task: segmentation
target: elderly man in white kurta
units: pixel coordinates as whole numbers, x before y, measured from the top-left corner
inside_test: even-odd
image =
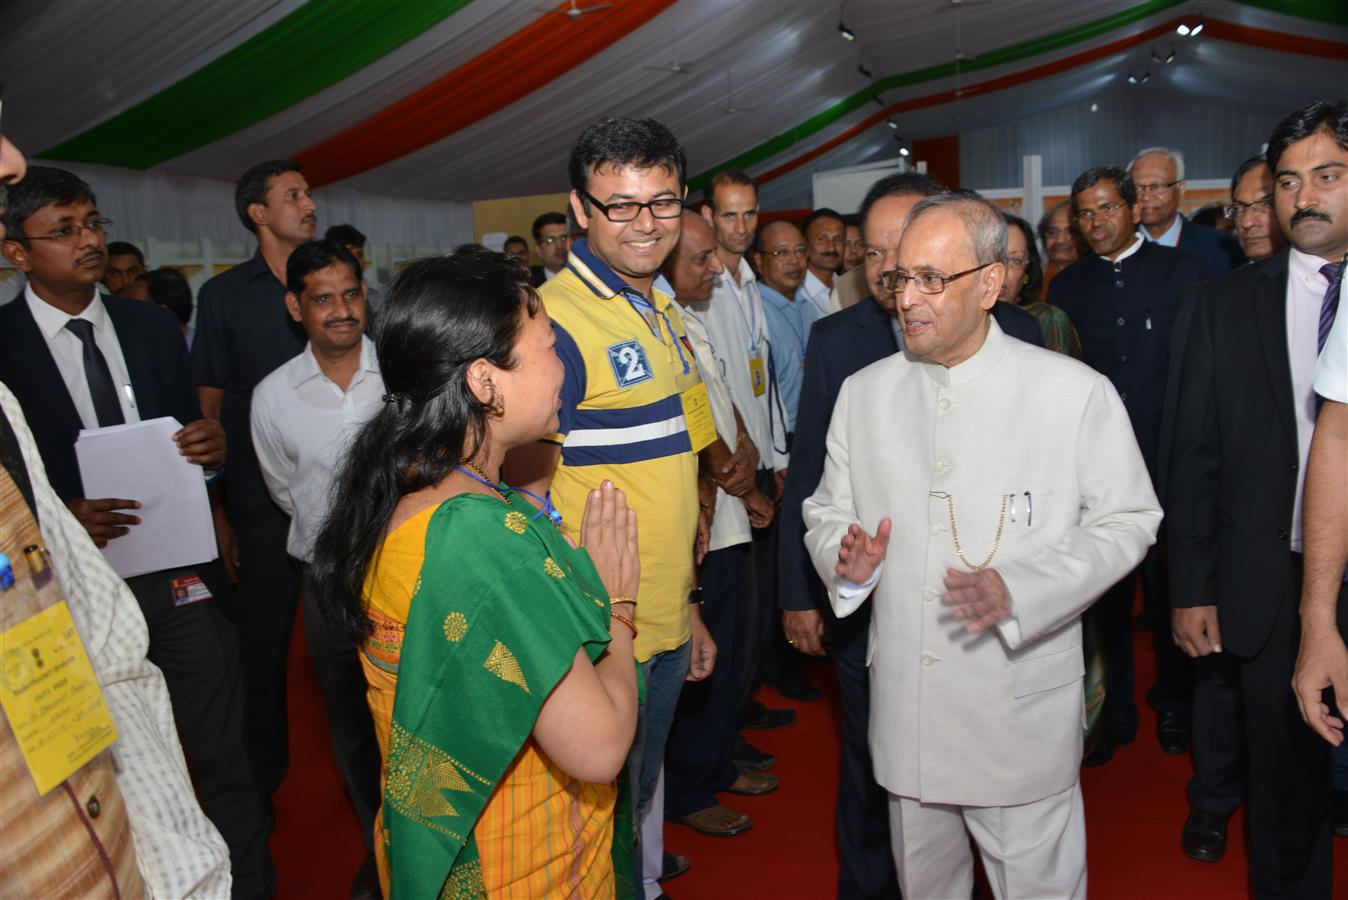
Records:
[[[998,212],[972,195],[944,194],[921,201],[910,214],[891,279],[898,293],[906,351],[865,368],[844,382],[830,423],[824,479],[804,505],[807,545],[839,617],[853,612],[873,589],[875,598],[868,664],[872,670],[870,739],[877,779],[889,792],[892,841],[902,892],[909,898],[969,897],[973,887],[973,863],[964,828],[973,833],[997,897],[1083,897],[1087,888],[1084,816],[1079,782],[1084,708],[1080,615],[1102,592],[1134,567],[1154,540],[1162,516],[1122,402],[1108,380],[1073,359],[1006,337],[989,314],[1005,276],[1006,228]]]

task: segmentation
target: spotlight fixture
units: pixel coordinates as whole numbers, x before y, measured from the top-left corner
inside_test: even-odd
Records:
[[[1093,113],[1098,111],[1099,106],[1097,102],[1092,102],[1090,106],[1090,111]]]
[[[1138,78],[1134,73],[1130,71],[1127,77],[1127,80],[1130,85],[1135,85],[1139,83]]]
[[[838,31],[844,40],[848,42],[853,42],[856,40],[856,36],[854,32],[846,26],[844,22],[841,19],[838,24]]]
[[[899,152],[900,156],[907,158],[906,157],[910,156],[911,151],[906,147],[900,147]]]
[[[1183,20],[1177,25],[1176,31],[1180,36],[1191,37],[1195,37],[1203,31],[1204,27],[1204,20],[1201,14],[1198,17],[1196,24],[1191,25]]]
[[[1194,37],[1201,33],[1204,28],[1204,21],[1202,15],[1200,14],[1198,22],[1191,30],[1189,36]]]
[[[1176,28],[1177,33],[1181,36],[1189,36],[1191,32],[1190,27],[1185,22],[1181,21]]]
[[[1155,49],[1152,50],[1151,56],[1154,62],[1161,64],[1170,64],[1174,62],[1176,56],[1173,46],[1173,44],[1164,57]]]
[[[888,119],[887,124],[890,129],[897,130],[899,126],[893,119]]]
[[[1138,79],[1139,83],[1145,83],[1149,80],[1151,76],[1149,71],[1145,71]]]
[[[864,62],[858,65],[857,70],[859,74],[869,79],[873,78],[872,70],[865,66]]]

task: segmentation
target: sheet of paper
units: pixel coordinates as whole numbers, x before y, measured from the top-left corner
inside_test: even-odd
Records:
[[[174,418],[165,417],[142,422],[81,431],[75,447],[87,499],[116,498],[140,501],[141,509],[129,511],[142,519],[127,534],[109,541],[102,553],[122,578],[215,560],[218,554],[202,468],[183,457],[170,437],[182,427]]]

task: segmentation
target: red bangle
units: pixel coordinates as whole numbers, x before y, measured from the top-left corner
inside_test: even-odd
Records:
[[[629,629],[634,640],[638,633],[633,621],[615,611],[610,610],[610,614],[611,618],[621,623]]]

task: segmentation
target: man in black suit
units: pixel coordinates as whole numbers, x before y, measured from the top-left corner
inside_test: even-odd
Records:
[[[1298,607],[1302,581],[1301,488],[1317,402],[1311,382],[1316,356],[1334,320],[1348,239],[1348,103],[1319,101],[1279,122],[1266,153],[1274,178],[1275,211],[1292,247],[1192,290],[1192,312],[1176,394],[1167,511],[1175,640],[1191,657],[1230,653],[1240,670],[1240,700],[1249,765],[1247,796],[1251,887],[1258,897],[1330,897],[1332,888],[1328,748],[1301,719],[1290,687],[1300,635]],[[1340,627],[1345,623],[1348,589],[1337,592]],[[1224,836],[1225,819],[1207,823]]]
[[[531,267],[531,285],[537,288],[561,271],[566,262],[569,246],[566,215],[558,212],[548,212],[540,215],[534,220],[531,231],[536,250],[543,265]]]
[[[868,191],[860,211],[865,248],[864,265],[871,296],[814,324],[809,338],[790,466],[784,486],[778,547],[779,599],[787,640],[803,653],[822,657],[827,633],[844,706],[842,763],[836,823],[840,864],[838,898],[890,898],[899,894],[889,834],[887,792],[875,782],[867,738],[869,711],[869,681],[866,663],[870,613],[869,602],[851,616],[840,620],[833,615],[803,544],[804,530],[801,505],[817,488],[825,466],[825,439],[835,400],[846,377],[900,350],[895,296],[880,283],[879,273],[895,268],[898,247],[907,214],[920,199],[944,192],[943,186],[930,177],[910,172],[882,178]],[[998,303],[993,311],[1001,327],[1010,335],[1042,346],[1042,333],[1034,316],[1009,304]]]
[[[1071,209],[1092,252],[1066,268],[1050,283],[1048,302],[1066,310],[1079,332],[1086,363],[1111,379],[1125,405],[1149,472],[1156,478],[1157,452],[1169,358],[1169,340],[1183,289],[1204,279],[1202,261],[1194,255],[1147,240],[1136,230],[1140,218],[1139,197],[1129,174],[1113,166],[1089,169],[1072,184]],[[1101,740],[1083,762],[1087,766],[1106,764],[1118,746],[1134,740],[1140,719],[1134,699],[1132,608],[1139,573],[1132,573],[1108,591],[1087,613],[1088,624],[1100,634],[1106,662],[1106,686]],[[1162,631],[1158,645],[1158,681],[1165,687],[1148,695],[1158,712],[1158,739],[1165,753],[1182,754],[1188,748],[1191,672]],[[1161,558],[1154,546],[1139,569],[1148,607],[1168,610]]]
[[[1166,148],[1154,147],[1142,150],[1130,164],[1129,173],[1137,189],[1139,214],[1143,236],[1164,246],[1176,247],[1203,259],[1204,278],[1211,278],[1233,269],[1246,261],[1237,241],[1229,235],[1186,219],[1178,210],[1185,193],[1184,157],[1179,151]]]
[[[181,329],[171,313],[155,305],[99,294],[97,287],[106,269],[106,220],[99,215],[91,188],[72,173],[48,167],[31,167],[25,180],[13,188],[5,218],[4,256],[29,278],[24,294],[0,309],[0,377],[17,396],[37,442],[53,487],[100,547],[138,525],[136,499],[86,498],[74,449],[79,430],[172,416],[188,424],[173,436],[181,453],[192,463],[218,468],[225,458],[225,436],[218,423],[202,419],[192,386]],[[140,604],[150,635],[149,657],[164,673],[184,751],[194,770],[202,807],[230,847],[236,897],[267,897],[275,888],[275,874],[243,744],[243,698],[236,633],[221,611],[233,596],[219,562],[139,575],[127,581]]]

